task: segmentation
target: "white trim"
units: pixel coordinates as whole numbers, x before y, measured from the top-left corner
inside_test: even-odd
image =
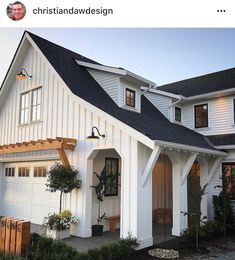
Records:
[[[112,73],[124,76],[127,75],[126,70],[112,67],[103,65],[95,64],[81,61],[77,60],[75,61],[81,66],[87,67],[90,68],[99,70]]]
[[[181,186],[184,185],[184,184],[189,173],[195,160],[199,153],[196,152],[192,154],[191,153],[188,159],[187,160],[187,161],[184,166],[183,169],[181,177]]]
[[[220,146],[215,146],[216,149],[235,149],[235,145],[222,145]]]
[[[154,167],[156,163],[156,162],[158,159],[161,152],[161,148],[160,146],[156,146],[153,150],[151,154],[147,163],[143,172],[142,179],[142,186],[144,187],[147,182],[148,178]]]
[[[169,97],[177,99],[181,100],[180,99],[184,98],[183,96],[175,94],[172,94],[172,93],[161,90],[160,91],[157,87],[156,89],[152,88],[150,89],[147,87],[142,86],[141,89],[141,90],[145,90],[144,91],[148,89],[149,89],[148,92],[150,92],[160,95]]]
[[[24,157],[16,158],[0,158],[0,163],[4,163],[17,162],[22,163],[27,162],[31,161],[29,162],[38,161],[53,161],[57,160],[56,161],[60,160],[59,155],[58,156],[52,155],[54,156],[40,157],[26,157],[22,158]]]
[[[81,66],[82,66],[86,67],[103,71],[112,73],[117,74],[121,76],[129,76],[133,78],[143,82],[151,85],[156,86],[156,83],[153,82],[148,80],[147,79],[136,74],[127,70],[119,68],[117,68],[109,66],[102,65],[90,63],[88,62],[78,61],[80,60],[74,60]]]
[[[218,151],[210,149],[203,148],[194,146],[181,144],[177,143],[170,142],[159,140],[153,140],[155,141],[155,145],[160,145],[169,148],[175,148],[181,150],[193,151],[198,152],[210,154],[214,155],[218,155],[227,156],[227,154],[226,152]]]

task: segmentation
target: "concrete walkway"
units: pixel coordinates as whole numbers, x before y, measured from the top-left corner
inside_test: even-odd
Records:
[[[87,251],[89,249],[97,248],[114,242],[118,240],[119,238],[119,230],[117,230],[116,233],[112,233],[108,231],[107,232],[103,232],[103,235],[101,236],[85,238],[75,237],[77,236],[72,236],[69,238],[63,240],[66,244],[72,247],[81,252],[83,251]],[[154,225],[153,228],[154,244],[157,244],[173,238],[175,238],[170,234],[171,230],[171,227],[167,225],[166,226],[162,225]],[[35,232],[41,235],[45,235],[45,230],[42,226],[34,224],[31,224],[31,233]]]

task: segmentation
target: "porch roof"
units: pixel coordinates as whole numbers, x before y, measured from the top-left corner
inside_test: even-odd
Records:
[[[231,148],[235,146],[235,135],[233,132],[232,134],[228,134],[214,135],[207,136],[207,137],[213,145],[220,148],[221,149],[225,149],[231,147]]]
[[[204,136],[183,126],[172,123],[143,95],[141,98],[141,113],[133,112],[119,107],[83,66],[78,65],[76,60],[97,63],[76,53],[62,47],[40,37],[29,32],[26,32],[36,44],[65,83],[74,94],[110,115],[138,131],[152,140],[160,140],[180,144],[203,148],[213,150],[217,150],[204,137]]]

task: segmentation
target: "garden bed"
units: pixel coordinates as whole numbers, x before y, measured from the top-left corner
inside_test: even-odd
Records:
[[[187,241],[183,238],[177,238],[163,242],[154,246],[137,251],[132,255],[131,260],[148,260],[159,259],[148,254],[148,251],[155,248],[172,249],[179,251],[180,259],[201,259],[205,257],[214,257],[216,256],[223,257],[223,255],[230,252],[234,252],[235,257],[235,235],[230,235],[232,236],[214,238],[208,241],[201,241],[199,245],[199,250],[200,251],[196,252],[195,247],[195,241]]]

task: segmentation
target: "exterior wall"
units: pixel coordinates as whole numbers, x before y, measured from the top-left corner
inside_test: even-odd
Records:
[[[169,108],[172,103],[172,99],[168,97],[164,96],[149,92],[147,92],[144,94],[148,99],[163,115],[169,119],[170,119],[170,113]]]
[[[112,73],[104,72],[98,70],[92,69],[87,69],[88,71],[92,76],[100,85],[108,94],[119,106],[120,102],[120,89],[119,80],[119,76]]]
[[[119,191],[117,196],[104,197],[103,202],[101,202],[101,215],[105,212],[107,217],[113,216],[120,215],[120,203],[121,189],[119,185]],[[105,159],[106,157],[117,158],[119,159],[119,172],[120,174],[121,166],[121,159],[120,157],[115,150],[100,150],[94,159],[93,163],[93,167],[94,171],[95,172],[99,174],[103,169],[105,165]],[[93,189],[92,196],[92,225],[97,223],[98,207],[98,201],[95,193]],[[109,227],[106,221],[103,221],[104,229],[105,230],[109,230]],[[92,181],[92,185],[93,185],[97,183],[97,178],[93,175]],[[119,176],[119,184],[121,183],[121,176]]]
[[[207,100],[203,100],[199,102],[191,102],[188,104],[182,105],[182,123],[187,127],[196,131],[200,132],[201,134],[208,135],[223,134],[230,133],[234,133],[235,129],[234,121],[233,102],[234,96],[225,96],[227,97],[222,97],[214,99]],[[195,129],[194,126],[194,105],[201,104],[205,104],[203,103],[208,103],[208,122],[209,126],[207,128],[203,128]]]

